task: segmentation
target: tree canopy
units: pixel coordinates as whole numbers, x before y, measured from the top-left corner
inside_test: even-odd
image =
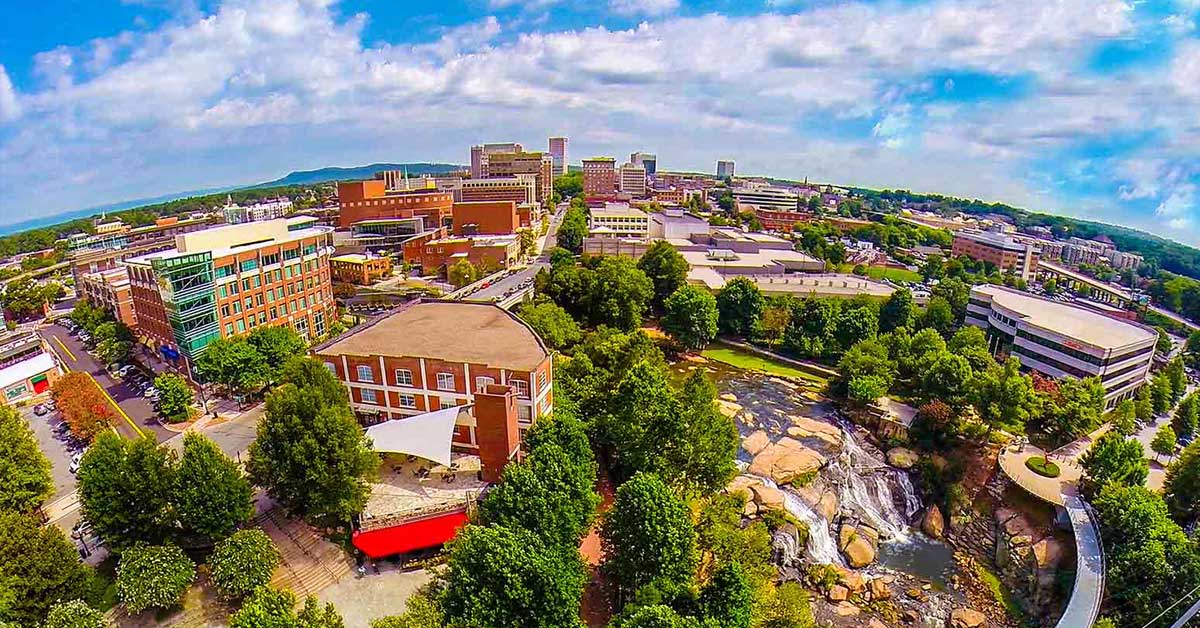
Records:
[[[1105,486],[1110,483],[1126,486],[1140,486],[1144,484],[1149,470],[1141,443],[1135,440],[1127,439],[1115,433],[1107,433],[1100,437],[1080,459],[1084,472],[1081,482],[1081,487],[1087,495],[1095,495]]]
[[[80,562],[75,548],[57,526],[42,526],[30,516],[10,511],[0,510],[0,622],[6,621],[25,626],[37,626],[56,603],[64,600],[91,599],[93,589],[89,585],[93,570]]]
[[[78,488],[83,516],[110,547],[120,551],[138,542],[155,544],[164,542],[175,531],[171,500],[175,486],[176,458],[168,449],[158,447],[152,436],[130,442],[111,432],[103,432],[84,454],[77,475]]]
[[[54,486],[51,474],[51,464],[42,452],[32,431],[14,408],[5,406],[0,408],[0,509],[26,513],[36,508],[54,492]]]
[[[718,330],[718,312],[716,300],[708,290],[697,286],[686,285],[679,288],[667,298],[663,306],[664,314],[660,322],[663,330],[685,349],[695,351],[702,349],[715,338]]]
[[[237,464],[222,452],[213,441],[198,432],[187,432],[184,437],[183,453],[174,477],[175,483],[172,500],[183,533],[198,536],[208,542],[224,538],[253,515],[252,490],[249,482]]]
[[[728,281],[717,296],[718,322],[721,333],[743,337],[750,337],[758,331],[766,305],[766,301],[757,285],[748,278],[739,276]]]
[[[627,594],[658,580],[668,583],[685,583],[691,580],[695,563],[695,532],[686,504],[670,490],[664,482],[654,474],[638,473],[619,487],[612,509],[606,514],[602,528],[602,539],[605,552],[604,568],[618,588]]]
[[[131,613],[137,613],[150,608],[169,608],[177,605],[196,577],[196,566],[179,547],[171,544],[157,546],[137,544],[122,551],[117,571],[117,593],[120,600]]]
[[[655,312],[663,313],[666,300],[684,285],[689,267],[687,262],[674,246],[663,240],[659,240],[651,244],[637,263],[637,267],[642,270],[651,281],[653,286],[652,306]]]
[[[565,309],[552,302],[547,301],[523,303],[517,312],[519,317],[532,328],[547,345],[554,349],[565,349],[579,342],[583,336],[578,324]]]
[[[217,543],[209,559],[209,564],[213,583],[219,594],[228,599],[243,598],[269,583],[273,573],[281,558],[280,552],[265,532],[257,528],[240,530]]]

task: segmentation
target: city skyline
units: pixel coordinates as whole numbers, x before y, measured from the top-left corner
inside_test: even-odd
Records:
[[[450,3],[434,16],[419,7],[360,1],[332,3],[292,0],[230,0],[220,3],[101,2],[62,10],[76,17],[57,29],[0,36],[0,186],[4,218],[35,218],[102,204],[187,190],[267,180],[293,170],[376,162],[465,161],[469,145],[513,138],[541,151],[547,136],[567,136],[573,165],[583,156],[654,152],[665,170],[711,171],[717,159],[733,159],[740,173],[965,196],[1138,228],[1194,245],[1200,242],[1199,145],[1200,53],[1195,2],[1096,2],[740,3],[613,0],[605,3],[499,0]]]

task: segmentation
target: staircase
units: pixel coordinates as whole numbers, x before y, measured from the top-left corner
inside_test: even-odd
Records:
[[[256,517],[255,523],[271,537],[281,554],[281,563],[271,582],[273,587],[290,589],[301,599],[308,595],[317,593],[338,582],[352,571],[351,561],[340,547],[324,539],[315,529],[303,522],[289,519],[276,507]]]

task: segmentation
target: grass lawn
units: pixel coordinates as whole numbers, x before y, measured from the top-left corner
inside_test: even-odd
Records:
[[[866,269],[866,276],[875,280],[879,280],[888,279],[894,281],[901,281],[922,282],[924,279],[920,273],[903,269],[869,266]],[[836,272],[852,274],[855,265],[847,263],[841,265],[834,269]]]
[[[996,574],[981,565],[976,564],[976,572],[985,585],[990,589],[996,601],[1003,605],[1010,616],[1020,622],[1024,617],[1024,613],[1021,607],[1012,594],[1001,582]]]
[[[1041,456],[1033,456],[1025,460],[1025,466],[1036,474],[1049,478],[1057,478],[1060,474],[1060,468],[1054,463]]]
[[[784,363],[769,359],[740,349],[729,347],[713,347],[703,351],[701,355],[706,358],[738,368],[757,371],[776,376],[798,378],[818,383],[826,381],[824,378]]]

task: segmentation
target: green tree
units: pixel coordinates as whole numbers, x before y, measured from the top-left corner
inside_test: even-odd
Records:
[[[837,319],[834,335],[838,347],[843,351],[849,348],[857,342],[875,338],[878,332],[879,318],[878,312],[871,305],[843,306]]]
[[[670,244],[662,239],[651,244],[644,255],[637,261],[637,267],[642,270],[651,281],[653,285],[654,294],[652,304],[653,311],[661,313],[668,298],[685,285],[689,265],[680,253]]]
[[[686,504],[678,497],[654,474],[638,473],[619,487],[612,509],[605,516],[601,532],[605,558],[603,567],[619,590],[628,595],[643,586],[659,580],[668,583],[685,583],[691,580],[695,563],[695,533]]]
[[[1189,336],[1184,347],[1184,359],[1194,368],[1200,365],[1200,330],[1193,330]]]
[[[752,619],[753,592],[741,565],[735,562],[722,564],[714,573],[710,581],[701,591],[699,601],[700,614],[704,619],[724,628],[750,628]]]
[[[758,625],[764,628],[813,628],[815,624],[810,605],[808,592],[797,582],[783,582],[772,592],[773,594],[758,608],[758,614],[762,619]]]
[[[108,314],[104,309],[93,304],[87,298],[81,298],[77,302],[69,318],[90,334],[95,332],[97,326],[103,322],[108,318]]]
[[[1154,414],[1161,414],[1169,411],[1172,404],[1173,388],[1169,378],[1165,374],[1160,372],[1153,377],[1149,386]]]
[[[26,514],[36,508],[53,493],[54,486],[51,474],[51,464],[42,452],[32,431],[14,408],[4,405],[0,410],[0,510],[12,510]]]
[[[290,383],[296,387],[315,394],[318,403],[326,405],[342,406],[348,404],[348,393],[346,388],[328,368],[321,362],[305,355],[291,357],[284,365],[280,377],[280,383]]]
[[[718,330],[718,313],[716,300],[711,293],[704,289],[696,286],[685,285],[677,290],[666,299],[661,325],[664,331],[685,349],[693,351],[701,350],[715,338]]]
[[[1171,360],[1167,365],[1164,370],[1171,387],[1171,398],[1173,402],[1181,398],[1184,394],[1186,390],[1188,382],[1187,377],[1182,359],[1178,357]]]
[[[1173,348],[1173,343],[1168,333],[1161,327],[1157,327],[1158,338],[1155,349],[1159,353],[1164,356],[1169,355]],[[1089,295],[1086,292],[1080,295],[1085,297]]]
[[[250,446],[248,470],[254,483],[265,488],[270,496],[293,514],[311,521],[345,522],[364,508],[370,489],[367,479],[378,467],[379,460],[346,404],[330,404],[328,384],[300,388],[286,379],[267,397],[265,417],[258,425],[256,439]],[[326,371],[327,378],[335,377]]]
[[[252,490],[250,484],[237,464],[222,452],[214,442],[198,432],[187,432],[184,438],[183,452],[175,479],[175,488],[171,497],[183,532],[198,536],[207,543],[224,538],[253,515]]]
[[[568,209],[556,234],[557,245],[577,255],[582,253],[583,241],[588,236],[588,219],[584,210],[573,206]]]
[[[208,344],[204,352],[196,360],[196,370],[202,380],[220,385],[235,393],[245,393],[258,390],[267,383],[271,373],[271,369],[263,355],[243,337],[217,339]]]
[[[108,624],[103,613],[94,609],[82,600],[78,599],[59,603],[50,609],[42,628],[106,628]]]
[[[582,172],[568,172],[555,178],[554,183],[554,190],[564,198],[570,198],[580,196],[583,191],[583,183]]]
[[[1020,372],[1020,364],[1016,357],[1010,357],[1003,365],[995,364],[982,373],[977,373],[971,383],[971,401],[981,419],[989,426],[989,430],[997,427],[1015,432],[1022,432],[1025,424],[1035,414],[1037,401],[1031,379]]]
[[[461,288],[477,281],[483,276],[478,268],[467,259],[461,259],[447,267],[447,281],[456,288]]]
[[[447,625],[444,619],[439,599],[428,594],[423,589],[407,598],[405,612],[397,616],[390,616],[376,619],[371,621],[371,628],[443,628]]]
[[[659,471],[660,475],[687,492],[696,491],[707,494],[723,489],[736,474],[735,458],[740,438],[733,420],[720,412],[716,404],[717,392],[715,385],[706,377],[702,370],[695,370],[688,376],[678,394],[678,424],[661,434],[662,451],[666,460],[665,468]]]
[[[57,526],[42,526],[32,517],[10,511],[0,511],[0,622],[6,621],[25,626],[36,626],[54,605],[62,600],[89,599],[92,570],[79,561],[76,549]]]
[[[1144,385],[1139,388],[1135,397],[1135,415],[1138,421],[1142,423],[1148,422],[1153,418],[1154,412],[1154,407],[1151,386]]]
[[[196,566],[178,546],[168,544],[155,546],[138,544],[127,548],[122,552],[117,570],[116,584],[118,597],[130,613],[138,613],[150,608],[169,608],[177,605],[196,577]]]
[[[129,442],[112,432],[103,432],[84,454],[77,475],[78,489],[83,516],[110,547],[120,550],[139,542],[160,543],[168,538],[174,526],[171,499],[175,485],[176,461],[174,454],[165,448],[160,448],[151,436]]]
[[[1181,527],[1170,519],[1166,505],[1161,497],[1144,487],[1110,483],[1104,487],[1093,501],[1105,547],[1107,611],[1119,626],[1142,626],[1149,623],[1178,599],[1179,595],[1200,585],[1200,553],[1195,542],[1188,537]]]
[[[304,338],[289,326],[261,326],[256,328],[246,336],[246,341],[258,351],[263,357],[269,372],[268,380],[272,381],[277,379],[279,375],[279,367],[287,362],[291,357],[304,354],[307,348],[307,344]]]
[[[1128,440],[1115,433],[1106,433],[1098,439],[1080,459],[1084,472],[1081,482],[1081,487],[1086,495],[1095,496],[1106,484],[1113,483],[1129,486],[1141,486],[1145,481],[1148,474],[1148,466],[1141,443],[1135,440]]]
[[[315,596],[310,595],[306,597],[304,605],[297,614],[296,628],[345,628],[344,621],[331,602],[321,606]]]
[[[209,559],[212,581],[219,594],[228,599],[242,598],[267,585],[281,558],[279,551],[266,533],[256,528],[240,530],[217,543]]]
[[[1056,395],[1051,396],[1042,413],[1043,421],[1048,431],[1064,442],[1080,437],[1094,430],[1100,425],[1104,404],[1104,388],[1097,377],[1090,377],[1082,379],[1064,378],[1058,382],[1058,391]]]
[[[1150,444],[1150,448],[1156,455],[1156,460],[1160,456],[1170,456],[1174,454],[1177,438],[1175,433],[1170,425],[1163,425],[1156,433]]]
[[[114,321],[107,321],[98,325],[95,329],[92,340],[95,346],[95,354],[104,363],[118,363],[127,361],[131,353],[134,338],[129,328],[122,323]]]
[[[597,469],[583,426],[575,418],[567,415],[541,421],[532,428],[525,439],[530,452],[524,461],[506,466],[500,483],[489,492],[481,505],[481,520],[489,524],[530,531],[549,545],[567,551],[575,549],[591,524],[600,498],[594,489]]]
[[[518,316],[531,327],[548,346],[555,349],[562,349],[570,347],[582,339],[582,332],[578,324],[565,309],[552,302],[528,302],[522,305],[518,311]]]
[[[577,550],[568,551],[547,545],[531,532],[499,526],[468,525],[461,530],[450,548],[446,575],[447,583],[442,603],[446,624],[466,628],[580,627],[579,610],[585,582],[585,572]]]
[[[953,353],[967,359],[973,370],[978,371],[985,370],[995,363],[988,348],[986,336],[980,328],[972,325],[966,325],[957,330],[947,343],[947,348]]]
[[[853,345],[841,359],[838,366],[839,375],[831,381],[830,390],[836,396],[849,397],[861,403],[867,403],[884,394],[891,388],[896,374],[896,365],[890,358],[886,347],[877,340],[866,340]],[[879,393],[874,398],[868,395]]]
[[[793,302],[787,327],[784,332],[783,343],[786,349],[803,357],[821,358],[839,355],[842,351],[834,335],[836,330],[841,307],[837,301],[812,298],[805,298]]]
[[[184,378],[174,373],[165,373],[155,377],[154,386],[159,394],[159,409],[170,421],[177,422],[188,420],[190,414],[195,395],[193,390]]]
[[[1059,290],[1057,279],[1051,278],[1043,283],[1043,289],[1046,295],[1050,296],[1054,296],[1058,294]]]
[[[1119,403],[1109,415],[1109,419],[1115,431],[1120,434],[1127,437],[1132,435],[1136,430],[1136,405],[1133,399],[1125,399]]]
[[[887,333],[901,327],[910,328],[916,315],[916,309],[911,292],[907,289],[901,288],[894,292],[882,306],[879,315],[879,331]]]
[[[953,406],[963,405],[968,395],[973,374],[970,363],[964,358],[955,354],[946,352],[933,359],[928,368],[922,375],[922,392],[928,399],[940,399]]]
[[[652,281],[639,269],[631,259],[624,257],[603,257],[596,268],[589,299],[589,319],[593,325],[606,325],[627,331],[633,330],[641,324],[643,315],[654,294]]]
[[[1165,501],[1173,517],[1182,525],[1188,523],[1200,514],[1200,440],[1185,447],[1176,460],[1168,466],[1163,493]]]
[[[230,619],[230,628],[298,628],[299,624],[295,610],[296,600],[295,596],[291,591],[262,587],[249,596],[239,609]]]
[[[1198,423],[1200,423],[1200,397],[1196,392],[1185,397],[1176,408],[1172,419],[1171,426],[1179,437],[1190,437],[1196,435]]]
[[[950,303],[944,297],[934,296],[930,301],[921,317],[921,326],[935,330],[944,337],[948,337],[956,324],[957,320]]]
[[[670,606],[662,604],[647,605],[632,607],[614,620],[608,628],[699,628],[699,624],[694,618],[682,616]]]
[[[756,283],[745,277],[736,277],[725,284],[717,297],[718,323],[721,333],[742,337],[751,337],[758,332],[765,307],[766,301]]]

